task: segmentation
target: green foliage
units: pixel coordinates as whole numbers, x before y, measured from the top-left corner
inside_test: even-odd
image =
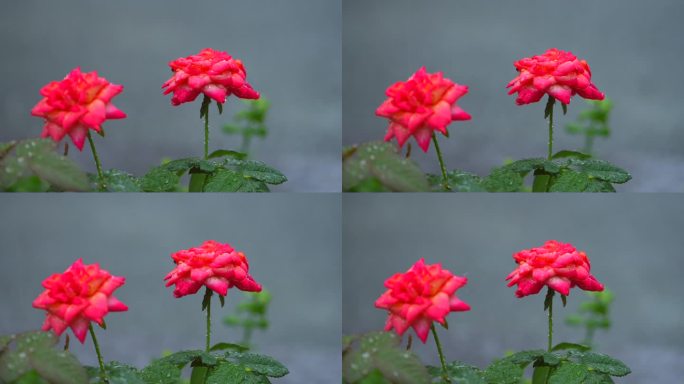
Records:
[[[533,186],[533,191],[546,192],[616,192],[612,184],[621,184],[631,180],[631,175],[624,170],[606,161],[592,158],[588,155],[580,152],[566,151],[560,151],[549,160],[539,158],[519,160],[494,169],[490,175],[484,181],[485,188],[491,192],[512,192],[524,190],[523,180],[529,173],[534,172],[535,178]]]
[[[454,361],[446,365],[448,377],[452,384],[487,384],[484,374],[479,368],[462,363],[463,362]],[[442,373],[442,367],[428,366],[427,369],[432,378],[432,383],[441,383],[443,378]]]
[[[138,384],[157,383],[161,383],[161,381],[152,380],[150,381],[146,381],[139,371],[134,367],[114,361],[105,364],[105,369],[109,383],[110,384]],[[87,371],[91,383],[100,383],[101,380],[99,368],[91,367],[87,367]]]
[[[215,159],[205,160],[197,158],[187,158],[170,161],[149,171],[141,180],[141,188],[147,192],[172,192],[178,190],[178,185],[182,176],[187,173],[205,175],[198,190],[206,192],[265,192],[269,191],[267,184],[277,185],[287,181],[286,177],[279,171],[259,161],[239,159],[234,151],[214,151]]]
[[[575,135],[583,135],[585,138],[585,143],[582,151],[591,154],[593,150],[594,141],[596,137],[602,137],[606,138],[610,136],[610,127],[608,123],[610,115],[613,105],[612,101],[607,98],[602,101],[586,100],[591,108],[583,111],[578,116],[577,121],[566,125],[565,129],[567,133]]]
[[[104,183],[106,192],[142,192],[141,181],[140,179],[124,171],[114,169],[110,169],[103,172]],[[91,184],[91,189],[97,190],[99,181],[97,174],[88,174]]]
[[[568,325],[576,327],[584,327],[585,331],[585,337],[583,343],[589,346],[593,345],[595,331],[600,329],[607,330],[611,328],[610,310],[610,306],[614,299],[613,293],[607,289],[601,292],[585,292],[590,300],[582,302],[579,307],[578,312],[567,317],[565,321]]]
[[[400,344],[401,340],[395,333],[375,332],[348,339],[348,346],[343,352],[342,360],[343,378],[343,383],[385,383],[383,382],[414,384],[426,384],[432,381],[431,376],[415,354],[402,348]]]
[[[598,383],[608,383],[612,382],[611,376],[624,376],[632,372],[624,363],[607,355],[593,352],[588,350],[586,346],[567,343],[563,343],[556,346],[552,352],[546,353],[540,358],[535,361],[535,371],[544,370],[548,372],[548,383],[584,383],[587,381]]]
[[[447,177],[448,183],[451,188],[451,191],[456,192],[486,192],[486,188],[483,184],[483,179],[474,174],[468,172],[457,170],[452,170],[447,172]],[[444,192],[443,179],[441,175],[436,175],[428,174],[427,178],[433,192]]]
[[[343,152],[343,190],[347,192],[381,192],[385,191],[406,192],[413,192],[430,191],[430,186],[427,179],[415,162],[401,155],[394,144],[382,142],[370,142],[353,147],[345,148]]]
[[[44,192],[49,190],[62,191],[87,191],[92,189],[87,176],[71,159],[56,152],[57,145],[54,141],[47,139],[28,139],[24,140],[0,143],[0,190],[18,192]]]
[[[191,383],[270,383],[269,377],[278,378],[286,375],[290,372],[283,364],[268,356],[252,353],[245,353],[229,348],[232,344],[220,343],[215,346],[216,351],[206,352],[198,350],[180,351],[161,358],[154,361],[139,373],[146,384],[175,384],[179,382],[182,369],[189,364],[193,368]],[[229,349],[225,352],[218,352],[219,349]]]
[[[242,137],[241,152],[245,154],[249,153],[249,149],[251,144],[252,138],[256,137],[264,139],[268,134],[268,129],[265,123],[270,106],[270,102],[262,96],[259,100],[244,100],[246,108],[236,113],[231,124],[227,124],[223,126],[223,132],[228,135],[238,135]]]
[[[268,308],[272,298],[270,292],[264,289],[260,292],[245,292],[245,296],[246,300],[241,301],[237,306],[235,310],[235,314],[228,316],[223,319],[224,324],[231,327],[243,328],[243,336],[240,342],[242,346],[249,347],[253,330],[266,330],[269,326],[268,315]]]
[[[35,331],[4,336],[0,340],[0,382],[7,383],[27,383],[88,384],[88,378],[85,370],[74,356],[68,352],[54,348],[58,340],[56,336],[50,332]]]

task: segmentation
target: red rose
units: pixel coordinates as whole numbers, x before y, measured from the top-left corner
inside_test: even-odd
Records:
[[[544,54],[522,59],[514,63],[519,75],[506,86],[510,89],[508,94],[518,93],[515,104],[522,105],[537,102],[547,93],[564,104],[569,104],[571,97],[577,94],[586,99],[603,100],[604,96],[591,81],[591,70],[586,61],[577,59],[572,53],[553,48],[548,50]]]
[[[401,148],[409,137],[413,136],[423,151],[427,152],[433,132],[437,131],[448,136],[447,127],[452,121],[465,120],[470,120],[471,116],[456,104],[457,100],[468,92],[468,86],[457,84],[443,76],[442,72],[428,74],[423,66],[405,82],[398,82],[388,88],[385,93],[388,97],[376,111],[376,115],[387,118],[391,121],[384,140],[389,141],[395,136]]]
[[[163,84],[162,88],[166,88],[164,92],[165,95],[173,92],[171,103],[175,106],[195,100],[199,94],[203,94],[221,104],[225,102],[227,96],[233,94],[240,98],[251,99],[258,99],[260,96],[245,79],[247,75],[242,62],[232,58],[228,53],[205,47],[199,54],[177,59],[168,64],[174,73],[172,77]]]
[[[204,242],[201,246],[179,251],[171,255],[177,267],[165,277],[167,287],[175,284],[174,296],[178,298],[187,295],[196,293],[201,287],[205,286],[222,296],[226,296],[229,288],[234,286],[243,291],[259,292],[263,288],[249,274],[249,265],[244,253],[235,251],[229,244],[224,244],[211,240]]]
[[[113,292],[125,283],[125,278],[111,275],[108,271],[100,269],[99,264],[83,265],[81,258],[75,262],[62,274],[54,274],[43,281],[42,284],[45,289],[33,302],[33,307],[46,310],[47,314],[42,330],[46,331],[52,329],[58,336],[62,334],[66,328],[70,327],[80,342],[84,343],[91,320],[103,326],[104,318],[109,312],[127,311],[128,307],[113,296]]]
[[[456,291],[467,283],[467,278],[454,275],[450,271],[443,269],[440,264],[426,265],[421,257],[406,273],[397,273],[385,281],[385,287],[389,289],[376,300],[375,307],[390,311],[385,328],[386,332],[393,329],[401,336],[411,326],[423,343],[425,343],[433,320],[445,325],[445,318],[452,311],[470,311],[470,306],[455,296]]]
[[[31,115],[45,118],[45,125],[41,137],[50,137],[57,142],[61,141],[64,136],[68,134],[77,148],[82,150],[89,128],[97,132],[103,131],[101,125],[108,119],[118,119],[125,118],[126,114],[114,106],[110,101],[123,90],[123,86],[112,84],[104,78],[98,76],[97,72],[82,73],[79,67],[69,73],[62,81],[54,81],[44,86],[40,91],[43,98],[32,110]]]
[[[520,251],[513,256],[518,266],[506,279],[509,287],[517,284],[516,296],[520,298],[529,295],[538,293],[543,287],[547,286],[565,296],[569,295],[571,287],[577,286],[584,290],[593,291],[602,291],[605,287],[590,274],[590,262],[585,253],[577,251],[575,247],[570,244],[565,244],[554,240],[550,240],[540,247]]]

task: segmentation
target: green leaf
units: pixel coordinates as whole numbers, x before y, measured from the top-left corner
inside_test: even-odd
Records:
[[[555,295],[555,291],[549,288],[547,291],[544,302],[544,311],[548,310],[552,303],[554,295]]]
[[[378,368],[386,378],[391,378],[393,383],[404,383],[408,384],[429,383],[429,376],[425,367],[418,359],[404,350],[397,348],[389,348],[378,350],[373,357],[374,366]],[[362,353],[369,353],[368,350]]]
[[[41,179],[37,176],[33,175],[34,176],[24,177],[20,178],[7,188],[7,192],[46,192],[50,188],[49,184]],[[1,181],[0,185],[2,185]]]
[[[183,363],[180,368],[179,364],[175,364],[171,361],[167,360],[164,358],[155,361],[141,371],[140,375],[147,384],[178,384],[181,374],[181,367],[188,362]]]
[[[105,184],[108,192],[142,192],[141,181],[129,173],[119,170],[111,169],[103,172]],[[94,174],[94,181],[97,182],[97,176]]]
[[[216,102],[217,108],[219,112],[219,114],[222,114],[223,110],[223,104],[218,102]]]
[[[347,191],[348,192],[391,192],[391,190],[384,186],[380,180],[374,177],[370,177],[363,180]]]
[[[343,375],[346,382],[356,382],[371,374],[373,370],[379,370],[385,378],[390,378],[393,383],[427,384],[431,381],[427,370],[415,354],[400,347],[400,339],[396,334],[385,332],[374,332],[359,337],[354,343],[359,347],[355,349],[348,349],[343,358]]]
[[[86,174],[71,160],[54,152],[56,145],[50,140],[44,139],[25,140],[16,146],[17,161],[24,158],[29,169],[35,174],[59,189],[67,191],[86,191],[90,190],[90,185]]]
[[[561,150],[552,156],[552,159],[574,158],[576,158],[582,160],[586,159],[591,158],[591,155],[577,151],[563,150]]]
[[[225,303],[225,296],[218,294],[219,299],[221,307],[224,307]]]
[[[571,170],[563,170],[559,175],[551,180],[551,184],[549,188],[549,192],[581,192],[585,190],[589,182],[589,178],[587,174],[583,173],[579,173]]]
[[[576,354],[578,363],[585,365],[590,368],[600,372],[608,374],[612,376],[624,376],[631,373],[631,369],[622,362],[607,355],[589,351],[587,351]]]
[[[45,379],[54,384],[88,384],[88,378],[85,370],[74,356],[67,352],[50,349],[36,349],[29,355],[29,359],[33,368]]]
[[[519,173],[508,169],[504,167],[500,168],[495,168],[490,175],[483,180],[483,186],[490,192],[518,192],[522,188],[523,178]]]
[[[204,94],[200,110],[200,118],[202,118],[209,113],[209,106],[211,102],[211,99],[205,95]]]
[[[548,118],[553,111],[553,109],[556,99],[553,97],[549,95],[548,100],[547,98],[547,103],[545,107],[544,113],[544,117],[545,119]]]
[[[496,361],[488,367],[484,372],[484,378],[488,384],[518,384],[520,381],[523,374],[523,368],[506,358]]]
[[[554,174],[560,172],[560,167],[553,162],[542,158],[532,158],[530,159],[521,159],[505,165],[501,168],[515,172],[519,172],[521,176],[524,176],[530,172],[534,170],[542,170],[548,173]]]
[[[239,344],[220,342],[221,343],[217,343],[210,348],[210,351],[231,350],[233,350],[239,352],[243,352],[248,350],[249,348]]]
[[[40,376],[35,370],[33,370],[24,374],[16,380],[13,384],[50,384],[42,378]]]
[[[184,351],[180,351],[164,357],[155,361],[155,362],[168,363],[181,368],[185,366],[189,363],[200,363],[207,366],[211,366],[217,364],[217,358],[214,356],[201,350],[188,350]]]
[[[447,179],[452,191],[457,192],[486,192],[486,190],[482,184],[483,179],[474,174],[458,170],[452,170],[447,172]],[[429,184],[431,185],[433,191],[444,191],[443,184],[443,179],[441,175],[434,175],[428,174],[427,176]]]
[[[343,158],[343,190],[350,191],[368,179],[376,179],[388,190],[399,192],[414,192],[429,191],[429,185],[427,179],[416,163],[402,156],[394,144],[382,142],[371,142],[362,144],[357,147],[345,148]]]
[[[546,353],[542,350],[529,350],[527,351],[521,351],[505,357],[504,359],[513,363],[524,367],[528,365]]]
[[[42,349],[49,349],[58,343],[58,338],[53,332],[35,331],[22,333],[15,336],[18,351],[25,352]]]
[[[586,174],[591,177],[612,183],[616,183],[620,184],[628,181],[631,179],[631,175],[624,170],[616,166],[609,163],[609,162],[597,159],[586,159],[582,160],[578,159],[571,159],[570,166],[578,171]]]
[[[564,307],[566,307],[567,303],[567,296],[562,294],[561,294],[561,298],[563,306]]]
[[[456,361],[446,364],[448,376],[452,383],[453,384],[488,384],[485,380],[483,371],[475,367]],[[435,383],[441,381],[442,375],[442,371],[441,367],[432,366],[428,366],[428,372],[433,378]]]
[[[606,374],[594,371],[588,371],[587,375],[583,384],[614,384],[614,382],[610,376]]]
[[[271,377],[281,377],[287,375],[289,371],[283,364],[268,356],[252,353],[245,353],[228,351],[226,355],[228,358],[239,364],[244,366],[249,369],[260,374]]]
[[[615,188],[609,182],[601,180],[595,179],[590,179],[584,192],[616,192]]]
[[[239,160],[227,159],[226,165],[232,165],[237,166],[238,172],[242,173],[243,175],[262,182],[275,185],[283,183],[287,181],[287,178],[278,170],[269,166],[262,162],[253,160]]]
[[[203,297],[202,306],[202,311],[206,310],[206,309],[210,304],[213,293],[213,292],[211,289],[207,288],[205,289],[205,293]]]
[[[205,384],[221,384],[230,383],[253,384],[271,383],[265,376],[254,373],[242,366],[228,363],[224,363],[210,370]]]
[[[565,115],[567,114],[567,105],[563,103],[561,103],[562,108],[564,116]]]
[[[551,351],[568,350],[575,350],[582,351],[582,352],[590,350],[590,347],[589,347],[585,345],[572,343],[565,342],[561,342],[553,347]]]
[[[31,370],[31,366],[28,354],[15,351],[8,351],[0,355],[0,382],[7,383],[12,382]]]
[[[551,372],[548,383],[551,384],[582,384],[587,374],[587,367],[569,362],[565,362],[556,369]]]
[[[147,384],[137,369],[131,366],[114,361],[106,364],[105,369],[109,380],[109,384]],[[99,377],[99,369],[98,371],[95,377]]]
[[[141,185],[143,190],[147,192],[171,192],[176,190],[180,181],[182,175],[189,171],[203,173],[210,173],[216,170],[218,166],[216,162],[208,160],[203,160],[196,158],[185,158],[171,161],[154,168],[147,173],[142,179]]]
[[[562,358],[559,354],[546,352],[548,353],[544,353],[541,357],[541,361],[545,364],[543,365],[551,366],[555,366],[559,364],[560,364]]]
[[[248,154],[240,152],[231,150],[227,150],[219,149],[220,150],[216,150],[209,154],[208,158],[211,159],[215,158],[228,157],[234,158],[240,160],[244,159],[248,156],[246,155]]]
[[[204,188],[204,192],[236,192],[240,191],[246,181],[242,175],[229,169],[220,169],[208,176]]]
[[[392,384],[392,382],[384,378],[383,373],[376,369],[371,372],[371,373],[355,383],[356,384]]]

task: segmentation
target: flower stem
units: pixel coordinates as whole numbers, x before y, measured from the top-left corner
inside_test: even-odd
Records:
[[[443,159],[439,145],[435,134],[433,131],[432,136],[432,138],[438,158],[440,166],[443,179],[443,186],[445,190],[451,190],[451,188],[448,183],[448,180],[446,168]]]
[[[109,383],[106,373],[103,360],[97,339],[91,322],[89,325],[89,331],[94,344],[98,360],[100,370],[100,374],[101,380],[105,383]]]
[[[97,169],[99,189],[102,191],[106,189],[103,173],[102,168],[98,154],[93,140],[90,131],[88,131],[87,136],[91,149]]]
[[[450,383],[450,382],[444,356],[440,342],[435,328],[434,324],[435,323],[431,324],[431,329],[437,348],[439,356],[442,369],[442,379],[444,383]]]
[[[206,309],[207,310],[206,317],[206,344],[205,351],[208,352],[210,351],[210,346],[211,346],[210,342],[211,336],[211,295],[208,300],[208,303]]]
[[[548,349],[549,353],[552,349],[553,343],[552,344],[553,334],[553,292],[550,287],[548,290],[547,297],[549,296],[551,297],[549,301],[548,308]]]
[[[550,95],[547,103],[546,110],[547,112],[548,110],[549,126],[548,152],[548,160],[551,160],[553,153],[553,118],[555,99]]]

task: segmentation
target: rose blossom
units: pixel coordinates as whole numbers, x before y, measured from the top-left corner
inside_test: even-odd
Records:
[[[125,278],[111,275],[108,271],[100,269],[99,264],[84,265],[80,258],[61,274],[54,274],[43,281],[42,284],[45,289],[33,302],[33,308],[47,310],[46,318],[41,330],[46,331],[52,329],[58,336],[62,334],[66,328],[70,327],[80,342],[84,343],[91,320],[102,326],[104,322],[104,317],[110,312],[128,311],[128,307],[113,296],[113,292],[125,283]]]
[[[605,287],[590,274],[590,262],[585,253],[577,251],[575,247],[568,243],[561,243],[554,240],[549,240],[543,246],[517,252],[513,256],[518,266],[506,279],[511,281],[507,284],[510,287],[517,284],[516,296],[520,298],[529,295],[538,293],[545,285],[565,296],[569,295],[571,287],[577,286],[584,290],[593,291],[602,291]]]
[[[234,94],[238,97],[246,99],[258,99],[260,96],[245,79],[247,75],[242,62],[232,58],[228,53],[205,47],[199,54],[177,59],[168,63],[174,73],[172,77],[163,84],[162,88],[166,88],[164,94],[174,93],[171,101],[174,106],[193,101],[202,93],[221,104],[225,102],[227,96]]]
[[[467,278],[454,275],[449,271],[441,268],[441,264],[426,265],[421,257],[406,273],[398,273],[387,279],[384,285],[389,289],[376,300],[375,307],[390,311],[385,328],[386,332],[393,329],[401,336],[411,326],[424,344],[433,321],[437,321],[444,326],[446,316],[453,311],[470,311],[470,306],[455,296],[456,291],[467,283]]]
[[[199,247],[191,248],[187,250],[181,250],[171,255],[177,267],[165,277],[167,287],[175,284],[174,294],[176,298],[196,293],[203,285],[222,296],[226,296],[229,288],[234,286],[243,291],[260,292],[262,288],[249,274],[249,265],[244,253],[235,251],[229,244],[224,244],[210,240],[205,242]]]
[[[108,119],[120,119],[125,118],[126,114],[114,106],[110,101],[123,90],[123,86],[112,84],[103,77],[99,77],[96,71],[83,74],[78,67],[73,70],[61,81],[53,81],[43,87],[40,92],[43,97],[32,110],[31,115],[45,118],[45,125],[41,137],[50,137],[57,142],[61,141],[64,136],[68,134],[77,148],[82,150],[89,128],[99,133],[102,132],[102,124]]]
[[[517,92],[516,104],[521,105],[537,102],[547,93],[564,104],[569,104],[571,97],[577,94],[586,99],[603,100],[604,96],[591,81],[591,70],[586,61],[577,59],[572,53],[553,48],[548,50],[544,54],[522,59],[513,63],[520,74],[507,85],[509,95]]]
[[[387,99],[376,109],[376,115],[387,118],[391,121],[384,140],[389,141],[395,136],[401,148],[409,137],[413,136],[423,151],[427,152],[433,132],[437,131],[448,136],[447,126],[453,121],[464,120],[470,120],[471,116],[456,104],[457,100],[468,92],[468,86],[457,84],[443,76],[442,72],[428,74],[423,66],[406,81],[395,83],[386,90]]]

